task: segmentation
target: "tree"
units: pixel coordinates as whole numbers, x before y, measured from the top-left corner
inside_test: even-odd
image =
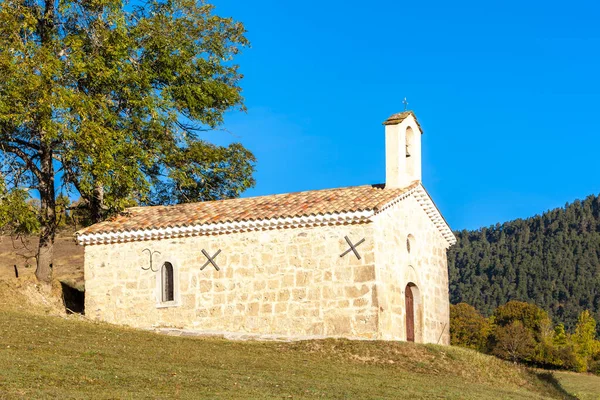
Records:
[[[450,328],[451,344],[454,345],[470,348],[481,351],[485,350],[487,339],[490,332],[490,326],[489,321],[485,318],[472,306],[465,303],[458,303],[460,304],[450,306]]]
[[[598,344],[595,340],[596,332],[596,321],[590,314],[588,310],[583,310],[579,316],[575,331],[571,338],[572,339],[577,357],[580,362],[580,371],[587,371],[589,362],[591,359],[599,349],[597,349]]]
[[[57,183],[65,191],[78,191],[94,223],[134,201],[139,204],[170,203],[234,197],[253,185],[254,156],[238,143],[223,147],[211,144],[200,138],[201,132],[219,127],[226,111],[236,107],[243,108],[238,67],[233,61],[236,54],[247,44],[243,24],[215,15],[212,6],[200,0],[152,0],[140,6],[128,6],[120,0],[4,0],[0,6],[0,151],[1,162],[10,167],[13,189],[27,187],[37,192],[40,200],[39,221],[40,231],[36,276],[43,281],[50,281],[54,239],[57,228]]]
[[[525,327],[521,321],[516,320],[506,326],[500,326],[496,328],[495,337],[496,335],[496,344],[493,350],[493,354],[506,359],[514,361],[512,362],[525,361],[530,361],[535,347],[535,342],[530,330]]]
[[[574,330],[579,312],[588,309],[594,318],[600,318],[600,277],[597,273],[600,263],[600,196],[590,196],[585,199],[568,204],[563,208],[548,211],[543,214],[469,231],[455,232],[458,242],[448,250],[448,260],[450,287],[450,295],[452,303],[466,302],[472,305],[485,316],[489,316],[495,308],[511,300],[516,300],[534,303],[547,311],[554,322],[562,322],[569,331]],[[596,330],[600,334],[600,324]]]
[[[515,321],[520,322],[523,327],[531,332],[532,336],[536,342],[541,342],[545,335],[546,327],[550,326],[550,322],[547,312],[534,304],[516,301],[511,301],[497,308],[494,312],[494,322],[497,326],[504,327],[511,325]]]
[[[568,337],[567,336],[564,325],[563,324],[559,324],[554,328],[553,343],[554,345],[558,347],[566,346]]]

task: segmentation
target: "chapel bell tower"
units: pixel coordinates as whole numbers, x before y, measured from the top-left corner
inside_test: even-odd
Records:
[[[421,138],[422,132],[419,124],[412,110],[391,115],[384,123],[385,129],[386,169],[386,188],[403,188],[408,186],[414,182],[422,180],[421,161]]]

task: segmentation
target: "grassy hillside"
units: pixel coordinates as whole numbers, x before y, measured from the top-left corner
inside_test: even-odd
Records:
[[[370,399],[377,398],[534,399],[545,398],[558,399],[571,398],[549,372],[532,372],[489,356],[458,348],[393,342],[375,342],[339,340],[325,340],[290,343],[270,342],[235,342],[214,338],[171,337],[86,321],[80,316],[51,316],[46,313],[53,310],[51,302],[43,307],[28,306],[24,297],[43,296],[25,282],[17,291],[14,281],[0,285],[0,398],[168,398],[238,398],[242,399],[295,398]]]

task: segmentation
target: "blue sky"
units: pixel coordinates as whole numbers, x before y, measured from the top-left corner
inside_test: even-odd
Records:
[[[412,1],[266,1],[214,0],[219,15],[231,16],[245,24],[252,44],[238,60],[245,78],[242,84],[248,113],[232,112],[227,117],[225,127],[231,133],[212,133],[207,138],[215,142],[240,141],[257,155],[256,187],[243,195],[249,196],[376,183],[385,181],[384,134],[382,123],[390,114],[403,110],[402,98],[407,97],[425,132],[423,138],[423,182],[453,229],[474,228],[532,215],[599,192],[600,115],[600,5],[593,2],[515,1]]]

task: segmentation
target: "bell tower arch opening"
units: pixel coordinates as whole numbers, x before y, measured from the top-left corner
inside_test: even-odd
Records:
[[[406,158],[406,172],[409,177],[413,177],[415,174],[415,164],[417,157],[415,146],[415,135],[414,130],[409,125],[406,129],[405,138],[406,138],[405,143],[405,150],[406,150],[405,154]]]

